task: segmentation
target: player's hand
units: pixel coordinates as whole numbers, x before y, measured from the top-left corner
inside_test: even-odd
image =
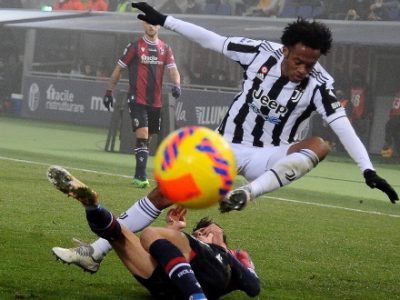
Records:
[[[138,14],[137,18],[150,24],[155,25],[159,25],[163,26],[167,17],[167,16],[162,14],[156,10],[151,6],[144,2],[140,2],[136,3],[132,3],[132,7],[138,9],[144,13],[145,14]]]
[[[180,206],[176,206],[176,207],[169,209],[166,216],[167,227],[171,229],[179,230],[179,231],[185,228],[186,226],[186,219],[187,209]]]
[[[250,268],[254,270],[255,268],[254,264],[251,259],[250,256],[247,251],[238,249],[232,250],[234,249],[230,249],[229,251],[241,264],[247,268]]]
[[[365,179],[366,184],[371,188],[376,188],[387,194],[387,195],[392,203],[395,204],[399,199],[398,195],[394,189],[392,187],[387,181],[376,174],[376,171],[368,169],[366,170],[365,170],[363,174]]]
[[[176,85],[174,85],[173,87],[172,85],[171,92],[172,96],[176,99],[180,97],[181,95],[181,90],[180,86]]]
[[[108,110],[109,111],[110,111],[110,107],[113,107],[113,100],[114,100],[112,95],[112,91],[111,90],[107,90],[105,95],[103,99],[103,104]]]

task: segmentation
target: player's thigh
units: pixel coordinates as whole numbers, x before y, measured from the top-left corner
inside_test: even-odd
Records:
[[[147,108],[145,105],[142,105],[134,103],[129,103],[129,107],[130,115],[132,123],[132,128],[135,133],[139,128],[148,128],[149,120]]]
[[[189,257],[191,250],[188,240],[185,234],[179,231],[167,228],[155,227],[146,227],[142,232],[140,237],[140,241],[144,249],[148,251],[151,245],[157,240],[162,239],[166,239],[177,247],[187,259]]]
[[[137,236],[123,225],[121,225],[121,237],[117,239],[110,242],[113,248],[119,257],[120,259],[131,273],[131,274],[145,278],[149,278],[152,274],[156,268],[157,264],[150,254],[145,250],[141,244],[138,236]]]
[[[154,134],[158,134],[160,132],[161,122],[161,108],[149,107],[147,108],[148,116],[148,123],[149,133],[150,135]]]
[[[283,157],[287,155],[289,145],[285,145],[276,147],[275,146],[263,147],[253,147],[245,145],[237,144],[233,144],[232,146],[235,156],[237,164],[238,173],[246,178],[246,180],[251,181],[255,179],[273,167],[273,165]]]

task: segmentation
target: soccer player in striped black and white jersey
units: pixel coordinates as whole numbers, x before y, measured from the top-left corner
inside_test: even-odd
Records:
[[[145,2],[131,4],[143,12],[138,18],[149,23],[160,25],[167,29],[174,31],[205,48],[211,49],[224,55],[240,64],[244,70],[242,89],[235,97],[218,130],[232,146],[238,164],[238,173],[244,176],[251,183],[230,192],[220,204],[220,211],[225,212],[242,209],[248,201],[286,185],[306,174],[325,158],[329,151],[327,144],[320,137],[309,137],[302,139],[301,132],[307,125],[312,112],[316,111],[327,122],[338,137],[351,157],[356,162],[364,176],[368,186],[379,189],[387,194],[391,202],[395,203],[398,199],[398,195],[386,181],[377,175],[366,149],[355,132],[334,92],[334,80],[317,61],[321,55],[326,55],[331,48],[332,38],[330,29],[322,23],[314,21],[310,22],[301,18],[285,27],[281,39],[281,44],[262,40],[255,40],[243,37],[225,37],[194,24],[161,14]]]
[[[152,24],[158,24],[170,29],[203,46],[223,54],[239,63],[245,69],[241,92],[236,95],[223,121],[218,130],[231,145],[237,161],[238,173],[244,176],[251,183],[231,191],[220,204],[221,212],[243,209],[248,201],[297,180],[316,166],[328,154],[329,148],[320,137],[309,137],[302,139],[300,134],[305,127],[312,112],[318,112],[337,135],[349,154],[359,167],[369,187],[378,189],[386,193],[392,204],[399,200],[397,193],[386,180],[377,175],[366,150],[349,121],[344,110],[336,98],[333,85],[334,81],[318,62],[319,57],[329,51],[332,42],[330,30],[322,23],[310,22],[300,19],[288,25],[284,30],[281,38],[282,44],[239,37],[225,37],[193,24],[160,13],[144,2],[131,4],[143,12],[138,18]],[[119,221],[132,231],[138,231],[146,227],[158,217],[162,210],[172,204],[157,187],[148,196],[140,200],[119,217]],[[89,245],[81,245],[76,248],[66,249],[57,247],[53,248],[53,253],[64,262],[72,263],[92,272],[96,272],[105,256],[112,248],[106,240],[100,239]]]

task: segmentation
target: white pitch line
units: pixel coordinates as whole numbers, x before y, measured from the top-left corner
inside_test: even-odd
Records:
[[[278,197],[264,196],[259,197],[262,198],[273,199],[275,200],[300,204],[316,206],[327,208],[338,209],[355,212],[363,213],[373,215],[387,216],[389,217],[400,218],[400,215],[383,213],[376,211],[367,211],[345,207],[325,204],[309,202],[283,198]],[[68,169],[74,170],[103,175],[119,177],[128,178],[132,178],[130,176],[119,174],[104,172],[86,169],[72,167],[62,166]],[[26,160],[17,159],[6,157],[0,156],[0,160],[5,160],[12,161],[29,164],[41,165],[46,166],[50,166],[50,164]],[[149,179],[151,182],[155,180]]]
[[[302,201],[296,200],[277,197],[266,196],[262,196],[262,198],[274,199],[275,200],[294,203],[323,207],[328,208],[339,209],[349,211],[357,212],[374,215],[389,216],[389,217],[400,218],[400,215],[393,214],[389,214],[376,211],[366,211],[358,209],[351,208],[345,207],[326,204],[316,203],[306,201]]]

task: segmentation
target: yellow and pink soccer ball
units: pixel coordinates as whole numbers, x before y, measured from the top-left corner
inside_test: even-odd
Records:
[[[163,195],[175,203],[188,208],[195,209],[205,208],[213,205],[219,202],[232,188],[236,173],[236,166],[234,156],[230,145],[225,141],[221,135],[214,131],[205,127],[197,126],[187,126],[179,129],[169,134],[158,147],[155,157],[154,176]]]

